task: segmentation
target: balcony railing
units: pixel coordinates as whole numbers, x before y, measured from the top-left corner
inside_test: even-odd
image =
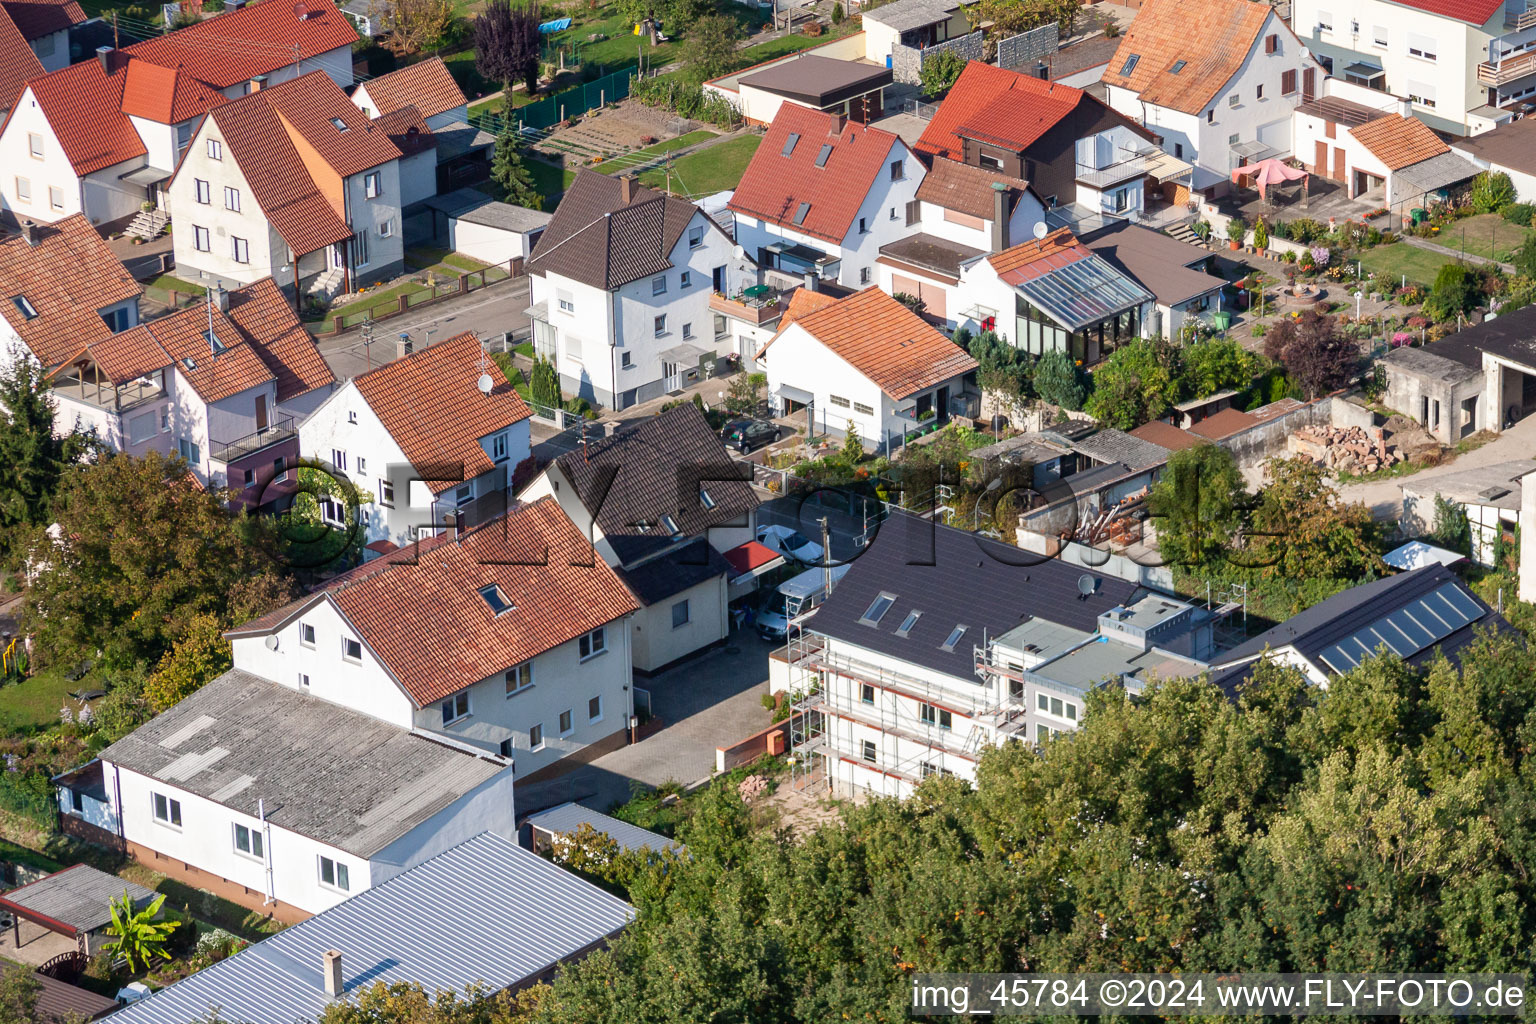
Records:
[[[74,374],[67,374],[56,379],[51,389],[56,396],[72,399],[105,410],[121,413],[126,413],[140,404],[164,398],[166,391],[157,380],[152,378],[141,378],[119,386],[103,381],[87,381]]]
[[[1509,31],[1519,31],[1536,26],[1536,8],[1527,7],[1523,10],[1517,10],[1512,7],[1506,10],[1505,29]]]
[[[1152,170],[1161,155],[1161,150],[1148,150],[1136,153],[1102,168],[1096,168],[1080,163],[1076,165],[1076,180],[1091,187],[1101,189],[1147,173]]]
[[[1511,56],[1499,62],[1483,62],[1478,65],[1477,73],[1479,82],[1485,86],[1498,87],[1536,73],[1536,50]]]
[[[292,416],[279,417],[267,428],[227,443],[213,442],[210,455],[212,461],[227,465],[294,437],[297,431]]]
[[[766,286],[757,286],[766,290],[750,296],[743,291],[730,296],[717,292],[711,293],[710,308],[715,311],[755,325],[760,325],[781,316],[785,308],[782,291]]]

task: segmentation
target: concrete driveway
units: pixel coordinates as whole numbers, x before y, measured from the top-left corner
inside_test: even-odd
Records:
[[[768,653],[775,647],[749,630],[733,632],[725,644],[651,678],[636,677],[635,686],[650,693],[653,711],[665,723],[663,728],[640,742],[612,752],[555,778],[519,788],[516,795],[518,817],[571,800],[600,812],[629,799],[634,785],[653,787],[667,782],[692,783],[709,777],[715,768],[715,747],[728,745],[769,726],[771,717],[759,700],[768,690]]]

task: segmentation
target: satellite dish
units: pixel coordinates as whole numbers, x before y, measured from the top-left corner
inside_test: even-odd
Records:
[[[1043,240],[1050,231],[1044,220],[1036,224],[1033,229],[1033,235],[1038,240]]]
[[[480,392],[485,395],[489,395],[493,388],[493,378],[487,373],[482,373],[477,380],[477,387]]]
[[[745,252],[744,247],[738,244],[734,248],[733,253],[735,258],[739,260],[745,258]]]
[[[279,637],[275,634],[267,636],[264,640],[264,644],[267,649],[275,652],[279,646]]]
[[[1090,574],[1084,573],[1078,578],[1077,587],[1080,597],[1085,599],[1093,595],[1096,589],[1096,578]]]

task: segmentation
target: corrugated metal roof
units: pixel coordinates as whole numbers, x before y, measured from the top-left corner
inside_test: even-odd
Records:
[[[88,932],[106,925],[110,920],[109,904],[127,891],[138,906],[157,896],[152,890],[83,864],[68,868],[3,894],[0,901],[21,909],[45,916],[83,932]]]
[[[345,997],[352,998],[375,983],[417,982],[429,993],[463,989],[476,982],[496,991],[536,976],[560,961],[621,930],[635,915],[628,904],[502,837],[486,831],[428,861],[128,1007],[113,1016],[114,1024],[182,1024],[206,1018],[216,1006],[222,1019],[247,1024],[287,1024],[318,1019],[330,1002],[321,985],[321,953],[341,950]]]
[[[680,843],[616,818],[589,809],[574,802],[569,802],[530,816],[525,822],[538,829],[558,834],[574,833],[582,824],[589,824],[596,830],[610,836],[625,852],[646,848],[656,851],[667,849],[681,851],[686,848]]]

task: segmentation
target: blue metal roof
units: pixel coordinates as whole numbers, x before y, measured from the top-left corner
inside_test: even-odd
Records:
[[[525,822],[538,829],[562,835],[575,832],[583,824],[590,824],[596,831],[608,834],[625,852],[646,848],[659,852],[670,848],[679,852],[685,849],[682,844],[659,834],[584,807],[574,802],[569,802],[529,816]]]
[[[1070,263],[1016,285],[1029,302],[1067,329],[1074,331],[1119,313],[1138,308],[1154,299],[1152,294],[1096,254]]]
[[[328,950],[340,950],[345,993],[349,996],[376,983],[417,982],[429,993],[463,989],[478,981],[494,991],[538,975],[563,959],[622,929],[634,917],[630,905],[504,838],[486,831],[399,875],[114,1014],[112,1024],[188,1024],[207,1019],[215,1006],[223,1020],[252,1024],[288,1024],[316,1020],[330,1002],[322,988],[321,955]]]

